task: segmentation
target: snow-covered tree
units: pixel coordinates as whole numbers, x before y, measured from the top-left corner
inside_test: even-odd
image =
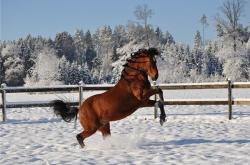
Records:
[[[100,75],[101,68],[102,64],[102,60],[98,57],[95,57],[93,60],[93,66],[91,71],[93,82],[94,84],[95,82],[95,84],[99,82],[101,76]]]
[[[193,69],[196,69],[197,73],[201,74],[202,66],[202,57],[203,53],[202,46],[202,41],[201,36],[199,31],[197,31],[195,35],[194,42],[194,47],[192,51],[194,59],[194,66],[195,68]]]
[[[114,43],[115,47],[117,48],[122,47],[122,46],[129,41],[127,39],[127,35],[125,27],[126,26],[120,25],[116,26],[115,26],[113,34],[113,38],[112,36]]]
[[[86,51],[86,47],[84,39],[84,34],[83,30],[81,30],[77,29],[75,33],[73,38],[74,42],[76,56],[76,60],[78,65],[83,66],[84,62],[85,64],[86,59],[85,55]]]
[[[44,49],[38,52],[33,52],[38,54],[37,57],[37,59],[35,59],[35,64],[32,68],[30,77],[28,74],[25,81],[26,85],[31,86],[48,85],[61,84],[63,83],[59,81],[60,79],[59,64],[59,60],[56,56],[56,52],[54,49],[46,47],[44,47]]]
[[[163,40],[164,38],[163,43],[163,44],[167,44],[166,43],[170,44],[175,43],[173,36],[167,31],[164,33]]]
[[[97,55],[96,51],[95,51],[92,37],[90,31],[88,30],[85,34],[84,39],[86,47],[86,51],[85,56],[87,64],[89,69],[92,70],[93,62],[94,59]]]
[[[66,59],[63,55],[63,57],[59,59],[59,81],[64,82],[64,84],[69,84],[69,80],[70,82],[69,78],[70,62],[66,60]]]
[[[135,10],[134,13],[135,16],[137,20],[142,21],[143,23],[144,29],[144,33],[141,34],[144,34],[146,39],[145,46],[149,47],[150,46],[149,43],[150,42],[149,39],[150,32],[149,31],[150,27],[149,29],[148,19],[152,17],[153,13],[153,10],[149,8],[148,7],[145,3],[144,5],[138,5]]]
[[[120,66],[118,67],[114,67],[112,71],[112,76],[111,83],[114,84],[116,83],[120,80],[121,74],[123,68]]]
[[[196,31],[196,33],[194,39],[194,48],[200,49],[201,47],[202,49],[202,39],[199,31]]]
[[[79,67],[78,69],[80,74],[81,81],[85,84],[91,84],[92,82],[92,80],[90,76],[90,71],[86,62],[83,67]]]
[[[235,52],[233,47],[223,47],[216,55],[219,59],[220,61],[223,65],[223,73],[225,77],[230,78],[235,81],[245,80],[249,79],[249,64],[247,52],[245,46],[240,46]]]
[[[24,81],[23,78],[25,74],[24,69],[24,61],[20,58],[21,52],[21,48],[17,45],[14,43],[8,43],[5,48],[3,48],[1,53],[2,57],[2,65],[4,71],[5,71],[4,75],[4,79],[8,86],[14,86],[23,85]]]
[[[232,58],[230,59],[229,59],[225,62],[223,70],[223,74],[228,78],[229,78],[234,81],[245,81],[249,80],[250,76],[250,67],[246,65],[248,64],[247,63],[246,59],[242,58]]]
[[[164,33],[162,31],[158,26],[155,31],[155,37],[159,44],[160,45],[164,45],[168,43],[169,44],[171,44],[175,42],[172,35],[167,31]]]
[[[118,82],[121,76],[122,71],[124,68],[123,66],[126,62],[126,58],[124,55],[123,58],[121,58],[112,64],[113,67],[112,72],[112,76],[111,83],[115,84],[116,83]]]
[[[81,80],[81,73],[79,71],[79,67],[76,62],[73,62],[73,64],[72,62],[68,71],[68,78],[69,82],[67,83],[72,84],[79,84],[79,83]]]
[[[200,22],[202,25],[202,35],[203,33],[202,40],[203,38],[202,42],[203,48],[205,47],[205,28],[209,25],[207,20],[207,16],[204,14],[203,14],[199,21],[200,21]]]
[[[63,32],[61,33],[57,33],[55,39],[55,47],[57,51],[57,55],[61,58],[63,56],[65,56],[67,60],[70,60],[68,61],[72,62],[76,59],[75,55],[75,51],[74,42],[72,36],[67,32]]]
[[[112,34],[112,29],[108,26],[103,26],[97,30],[95,37],[96,37],[97,55],[101,60],[101,64],[102,64],[100,72],[101,74],[100,79],[105,79],[105,77],[109,77],[111,72],[112,66],[111,66],[113,50],[114,44],[113,45]]]
[[[249,39],[250,33],[246,27],[244,29],[238,20],[237,29],[236,50],[234,50],[234,40],[231,36],[235,35],[226,30],[225,25],[231,26],[229,18],[222,11],[223,17],[219,17],[225,22],[219,22],[217,26],[219,38],[210,41],[203,46],[202,38],[199,31],[196,32],[193,47],[192,46],[175,42],[173,36],[164,28],[165,34],[160,27],[155,28],[149,25],[147,20],[145,25],[145,19],[140,19],[141,23],[131,22],[125,25],[117,25],[113,30],[107,25],[100,27],[92,36],[88,29],[85,33],[80,29],[75,32],[72,37],[68,32],[62,32],[57,34],[54,40],[48,39],[41,36],[33,37],[29,34],[26,38],[21,38],[15,41],[7,41],[0,42],[0,83],[8,81],[9,84],[19,85],[23,85],[23,78],[27,77],[26,81],[33,81],[38,84],[39,77],[47,76],[35,74],[35,70],[38,70],[38,61],[43,61],[40,56],[40,53],[45,54],[54,54],[49,57],[54,61],[58,61],[58,82],[66,84],[78,84],[80,80],[86,83],[115,83],[120,79],[120,75],[123,68],[122,66],[132,53],[148,46],[158,48],[162,53],[158,59],[159,75],[159,82],[187,82],[218,81],[230,76],[234,80],[240,81],[245,80],[249,80],[250,52]],[[55,53],[59,59],[53,60]],[[202,24],[206,23],[205,17],[203,17]],[[232,2],[239,2],[236,0],[224,0]],[[237,62],[233,63],[234,59]]]
[[[145,48],[145,42],[146,38],[145,35],[141,35],[144,34],[144,30],[143,26],[142,26],[139,24],[137,24],[133,22],[129,21],[127,25],[127,35],[128,41],[136,43],[140,43],[140,45],[142,41],[144,45]]]
[[[173,82],[185,82],[186,78],[187,80],[189,70],[188,66],[186,64],[185,60],[182,60],[182,58],[176,56],[177,54],[181,54],[178,48],[175,44],[166,44],[163,50],[162,55],[163,61],[160,57],[157,61],[157,64],[160,75],[159,74],[159,79],[158,81],[166,83]]]
[[[222,71],[221,64],[220,64],[218,59],[215,55],[213,51],[213,49],[211,44],[211,42],[205,50],[203,54],[202,63],[202,74],[207,75],[205,76],[219,75],[220,75]]]
[[[218,15],[216,19],[216,25],[218,36],[223,38],[224,44],[226,44],[232,47],[233,47],[233,51],[236,51],[238,46],[239,45],[243,43],[248,41],[250,35],[246,27],[245,29],[241,23],[240,25],[240,18],[241,18],[243,14],[243,10],[245,5],[245,1],[243,0],[225,0],[222,5],[221,8],[221,12],[223,16]]]
[[[185,60],[187,67],[188,65],[189,70],[193,69],[194,67],[195,69],[195,60],[194,55],[190,50],[190,48],[188,44],[185,48],[184,52],[185,51],[184,55],[185,53]]]

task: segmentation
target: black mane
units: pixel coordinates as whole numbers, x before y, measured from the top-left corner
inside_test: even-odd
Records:
[[[127,59],[125,64],[122,66],[126,67],[130,61],[138,57],[140,57],[141,54],[146,54],[150,56],[155,56],[160,55],[160,51],[159,53],[158,49],[154,48],[151,48],[147,49],[140,49],[136,52],[131,53],[131,54],[130,58]]]
[[[159,53],[158,49],[154,48],[150,48],[148,49],[139,49],[137,52],[131,53],[131,58],[135,58],[140,56],[140,54],[148,54],[150,56],[160,55],[160,51]]]

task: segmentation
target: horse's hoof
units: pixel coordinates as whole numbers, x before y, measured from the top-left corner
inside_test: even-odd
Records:
[[[163,124],[165,121],[165,119],[160,119],[160,123],[162,127],[163,125]]]
[[[80,144],[81,149],[82,148],[86,147],[85,146],[84,143]]]
[[[160,117],[160,124],[162,127],[163,124],[166,120],[166,116],[162,117]]]
[[[76,137],[79,144],[81,148],[84,148],[85,146],[85,144],[84,144],[82,139],[80,135],[78,134]]]

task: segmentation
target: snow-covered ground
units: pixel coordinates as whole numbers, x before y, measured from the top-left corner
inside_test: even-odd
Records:
[[[229,121],[227,118],[227,106],[165,106],[167,115],[167,122],[161,127],[158,120],[153,119],[153,108],[141,109],[127,118],[116,122],[111,123],[112,136],[104,141],[99,132],[85,140],[86,148],[80,149],[76,141],[75,135],[82,130],[78,123],[76,129],[74,129],[74,123],[66,123],[55,117],[50,108],[7,109],[7,123],[0,123],[0,165],[11,164],[9,165],[18,164],[250,164],[250,106],[233,106],[233,120]],[[169,91],[165,92],[166,98],[226,98],[227,95],[226,90],[190,90],[188,91]],[[13,94],[8,97],[8,101],[17,101],[34,100],[37,98],[45,100],[53,98],[51,95],[47,96],[42,96],[28,95],[20,96]],[[234,92],[234,97],[250,98],[250,90],[239,90]],[[69,97],[69,99],[76,99],[78,94],[62,96],[58,95],[54,97]]]

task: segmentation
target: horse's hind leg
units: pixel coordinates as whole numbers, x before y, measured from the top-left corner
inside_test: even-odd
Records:
[[[90,130],[85,130],[77,135],[76,137],[78,142],[82,148],[85,146],[83,140],[84,142],[84,139],[90,136],[96,132],[97,130],[98,129],[94,129]]]
[[[109,136],[111,136],[110,125],[110,123],[108,123],[104,125],[99,128],[98,130],[101,132],[104,139]]]

